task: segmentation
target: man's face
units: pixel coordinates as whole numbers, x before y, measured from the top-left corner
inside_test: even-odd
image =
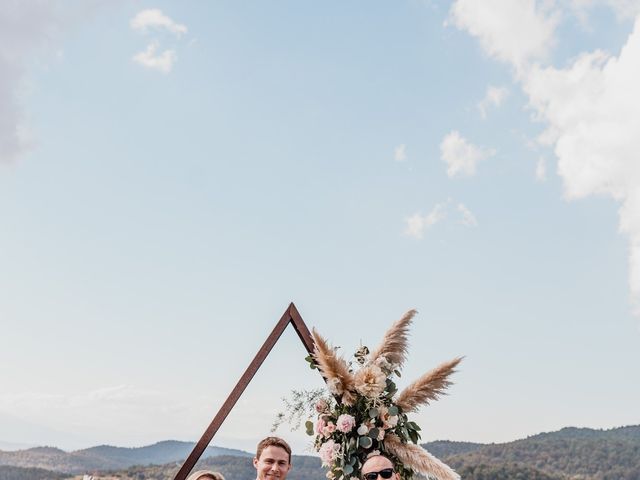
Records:
[[[379,472],[386,469],[393,469],[394,467],[393,463],[390,460],[383,456],[373,456],[366,461],[363,465],[361,471],[361,476],[363,480],[368,473]],[[394,472],[389,480],[399,480],[398,474]],[[379,474],[375,480],[383,480]]]
[[[257,471],[257,480],[285,480],[288,473],[291,467],[288,454],[283,448],[276,446],[268,446],[261,451],[260,458],[253,458],[253,464]]]

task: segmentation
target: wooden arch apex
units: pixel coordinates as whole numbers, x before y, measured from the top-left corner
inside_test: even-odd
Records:
[[[314,343],[310,332],[295,306],[293,302],[288,307],[254,358],[245,371],[216,415],[195,446],[174,478],[174,480],[185,480],[238,400],[288,325],[291,323],[308,353],[313,353]]]

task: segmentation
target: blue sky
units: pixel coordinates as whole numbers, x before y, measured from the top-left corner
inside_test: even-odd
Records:
[[[295,301],[304,319],[350,355],[360,341],[373,347],[393,320],[410,308],[418,308],[403,382],[456,355],[467,356],[449,395],[416,416],[425,438],[499,442],[569,426],[604,428],[639,423],[640,173],[640,90],[634,82],[640,72],[640,31],[637,2],[587,0],[534,2],[525,0],[457,1],[358,2],[38,2],[2,2],[0,19],[0,441],[32,445],[45,443],[71,449],[97,444],[140,445],[170,438],[197,439],[290,301]],[[219,445],[250,449],[266,432],[291,388],[321,386],[320,377],[306,368],[305,353],[292,331],[286,333],[213,442]],[[284,430],[300,454],[305,452],[305,435]]]

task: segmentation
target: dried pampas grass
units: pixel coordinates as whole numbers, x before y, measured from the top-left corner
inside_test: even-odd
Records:
[[[461,361],[463,357],[459,357],[442,364],[426,373],[408,386],[402,391],[394,401],[405,413],[417,411],[419,406],[423,405],[427,405],[430,401],[437,400],[439,396],[444,394],[446,389],[453,383],[448,378],[451,374],[455,372],[455,368]]]
[[[408,330],[413,318],[418,311],[412,309],[407,312],[389,328],[385,334],[381,343],[373,352],[370,356],[370,362],[375,363],[380,356],[385,357],[386,361],[400,369],[406,359],[408,344]]]
[[[321,335],[313,328],[312,334],[314,342],[314,351],[313,356],[318,365],[321,372],[327,383],[329,390],[334,394],[342,398],[342,402],[348,405],[352,404],[355,400],[355,381],[345,360],[341,357],[337,356],[335,351]]]
[[[386,448],[392,454],[405,466],[419,473],[429,477],[434,477],[440,480],[460,480],[460,476],[452,469],[418,445],[407,443],[402,443],[399,437],[395,435],[386,435],[384,443]]]

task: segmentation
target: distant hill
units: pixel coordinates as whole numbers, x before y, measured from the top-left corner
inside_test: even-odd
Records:
[[[485,445],[466,453],[458,454],[445,458],[453,467],[461,470],[466,467],[482,465],[490,466],[507,465],[520,465],[535,469],[548,475],[555,475],[564,478],[598,480],[640,480],[640,426],[630,426],[607,430],[598,430],[583,428],[566,428],[556,432],[545,433],[508,443]]]
[[[68,478],[67,475],[59,472],[55,472],[43,469],[35,468],[26,468],[2,465],[0,465],[0,480],[62,480]]]
[[[440,441],[424,444],[427,450],[455,468],[467,480],[640,480],[640,425],[605,430],[598,430],[582,428],[565,428],[556,432],[543,433],[512,442],[498,444]],[[41,447],[15,452],[0,452],[0,464],[28,467],[37,467],[60,472],[83,473],[98,473],[97,479],[116,478],[124,480],[171,480],[192,448],[193,443],[169,441],[135,449],[101,446],[69,453],[50,447]],[[200,461],[197,468],[206,468],[222,472],[228,480],[245,480],[256,477],[250,453],[209,446],[208,456]],[[293,456],[293,468],[287,480],[327,480],[318,458],[310,456]],[[41,477],[4,477],[0,476],[0,480],[35,480]],[[64,477],[51,478],[57,480]]]
[[[566,477],[547,474],[536,469],[522,465],[516,464],[482,465],[466,465],[456,470],[463,480],[564,480]]]
[[[442,458],[450,456],[474,451],[486,445],[486,444],[466,442],[452,441],[441,440],[422,444],[422,445],[427,451],[438,458]]]
[[[0,465],[7,465],[23,467],[35,467],[67,473],[81,473],[85,472],[123,469],[135,465],[164,464],[184,460],[193,449],[194,443],[175,441],[164,441],[148,446],[133,448],[115,447],[105,445],[69,452],[50,447],[38,447],[25,450],[9,452],[0,451]],[[239,450],[210,446],[205,451],[202,458],[223,455],[252,457],[250,453]]]

